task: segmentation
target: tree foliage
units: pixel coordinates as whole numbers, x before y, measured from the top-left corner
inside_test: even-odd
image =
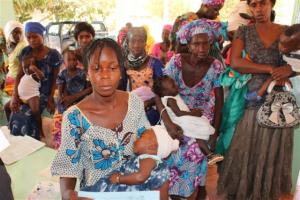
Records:
[[[32,18],[33,13],[37,11],[44,14],[46,20],[51,21],[76,20],[84,20],[89,21],[104,20],[110,16],[110,18],[115,15],[116,4],[119,0],[91,0],[83,2],[79,0],[13,0],[14,6],[18,20],[21,22],[23,22]],[[177,16],[189,11],[195,12],[199,9],[200,3],[198,7],[197,7],[199,0],[191,0],[187,1],[179,0],[150,0],[143,2],[145,12],[148,16],[157,18],[172,22],[176,19]],[[226,20],[232,9],[239,0],[226,0],[225,4],[220,13],[222,20]],[[194,8],[191,7],[191,2],[193,2]]]
[[[91,0],[84,2],[76,0],[17,0],[13,0],[15,12],[17,17],[20,22],[23,22],[32,18],[32,14],[36,11],[47,14],[46,18],[51,21],[75,20],[82,20],[80,19],[95,21],[99,18],[104,19],[114,10],[116,1],[114,0],[107,1],[105,0]]]
[[[43,12],[46,8],[46,1],[42,0],[13,0],[14,7],[17,19],[21,22],[31,19],[31,15],[35,9],[38,9]]]

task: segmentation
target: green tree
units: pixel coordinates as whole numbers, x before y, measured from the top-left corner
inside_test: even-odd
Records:
[[[46,1],[42,0],[13,0],[14,7],[17,19],[21,22],[23,22],[32,18],[31,15],[34,11],[36,9],[37,9],[43,12],[46,9],[47,5]]]
[[[49,14],[49,17],[53,19],[52,20],[56,21],[60,21],[72,19],[75,17],[76,10],[77,4],[73,2],[67,2],[63,0],[49,0],[45,2],[47,2],[46,9]]]
[[[43,13],[47,13],[48,15],[46,18],[53,21],[74,20],[79,20],[83,19],[86,20],[95,21],[99,18],[104,19],[112,13],[113,13],[116,4],[116,0],[105,1],[107,0],[92,0],[88,1],[83,4],[81,1],[75,0],[17,0],[13,0],[15,10],[17,18],[21,23],[32,18],[32,14],[35,11],[39,11]]]

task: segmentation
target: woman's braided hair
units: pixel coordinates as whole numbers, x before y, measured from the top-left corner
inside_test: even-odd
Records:
[[[123,66],[124,61],[122,52],[120,47],[113,39],[107,38],[100,38],[102,39],[97,39],[93,41],[84,49],[83,58],[84,58],[83,62],[85,69],[88,69],[90,59],[93,53],[98,49],[100,49],[100,55],[101,53],[101,52],[104,47],[108,47],[114,50],[117,56],[117,59],[119,63],[120,68],[122,69],[124,65]]]

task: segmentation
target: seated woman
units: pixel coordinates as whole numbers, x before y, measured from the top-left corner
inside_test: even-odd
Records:
[[[20,80],[18,87],[18,91],[19,97],[22,102],[23,103],[28,105],[33,115],[35,120],[37,123],[40,134],[40,137],[45,137],[44,132],[43,134],[42,123],[41,114],[39,110],[40,104],[40,94],[39,90],[40,86],[40,82],[45,78],[43,72],[37,67],[35,62],[35,58],[29,57],[25,58],[22,59],[25,59],[21,61],[22,69],[23,67],[24,74]]]
[[[74,190],[77,178],[80,182],[80,188],[82,188],[93,185],[100,179],[107,176],[113,171],[120,168],[126,160],[130,158],[133,154],[133,144],[137,137],[136,135],[138,128],[143,127],[148,128],[150,125],[146,118],[143,103],[136,95],[121,91],[117,89],[121,76],[120,66],[122,66],[122,53],[120,48],[116,42],[107,38],[102,38],[94,41],[86,48],[84,64],[87,69],[93,90],[92,93],[81,101],[64,112],[62,127],[62,142],[51,168],[52,175],[60,176],[61,193],[63,199],[70,199],[71,196],[78,196]]]
[[[18,70],[19,66],[19,57],[22,50],[26,45],[26,41],[24,35],[23,25],[20,22],[16,21],[10,21],[8,22],[7,22],[4,29],[4,33],[7,45],[8,63],[8,71],[5,82],[5,86],[4,91],[10,96],[12,96],[15,83]],[[7,104],[6,108],[9,108],[9,104]]]
[[[44,46],[43,41],[43,34],[45,29],[40,23],[36,22],[28,22],[25,26],[25,31],[29,46],[25,47],[22,51],[20,55],[20,60],[30,57],[34,58],[35,62],[35,66],[38,70],[42,72],[44,77],[40,82],[39,93],[40,93],[39,104],[35,110],[30,112],[30,108],[25,104],[21,105],[22,103],[19,92],[24,92],[19,90],[19,85],[21,80],[25,74],[21,65],[19,66],[14,92],[10,103],[10,107],[13,113],[10,118],[9,125],[13,134],[18,135],[22,135],[26,134],[39,139],[41,134],[38,127],[40,127],[41,123],[37,118],[41,119],[40,118],[41,114],[45,108],[51,113],[53,113],[55,109],[55,105],[53,96],[55,88],[55,83],[59,68],[62,62],[60,54],[55,50]],[[34,118],[31,116],[36,116]]]
[[[125,66],[127,75],[129,80],[129,90],[131,91],[139,88],[143,86],[147,87],[152,88],[154,79],[162,76],[162,71],[163,65],[160,60],[151,56],[147,55],[145,48],[146,46],[147,37],[146,30],[142,27],[132,27],[127,34],[126,42],[127,50],[128,54],[126,58]],[[144,102],[147,115],[149,121],[150,121],[151,125],[155,125],[159,119],[159,115],[156,110],[151,107],[155,104],[153,99],[149,99]]]
[[[114,171],[110,176],[99,180],[95,185],[83,189],[84,191],[105,192],[139,191],[160,190],[160,200],[169,200],[168,191],[168,186],[169,172],[168,167],[163,159],[169,156],[170,153],[177,150],[179,146],[179,141],[171,138],[165,128],[157,124],[149,129],[140,129],[138,133],[140,137],[134,142],[134,152],[136,156],[124,163],[119,170]]]

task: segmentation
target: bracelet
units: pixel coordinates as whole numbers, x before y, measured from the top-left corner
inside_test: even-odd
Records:
[[[161,123],[160,122],[162,121],[162,115],[165,110],[166,112],[166,108],[163,108],[160,113],[160,118],[158,122],[157,121],[157,125]]]
[[[165,109],[167,108],[163,108],[160,113],[160,116],[162,116],[162,113],[167,110]]]
[[[116,178],[117,184],[121,183],[120,182],[120,174],[118,174]]]

